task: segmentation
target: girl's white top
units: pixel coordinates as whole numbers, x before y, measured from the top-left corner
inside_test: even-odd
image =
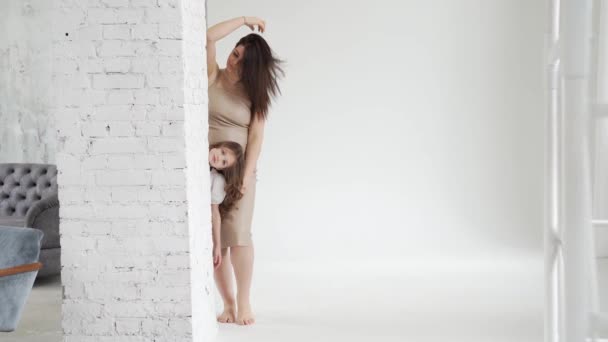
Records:
[[[221,204],[224,199],[226,195],[225,190],[225,180],[224,176],[214,169],[211,169],[210,173],[211,187],[211,204]]]

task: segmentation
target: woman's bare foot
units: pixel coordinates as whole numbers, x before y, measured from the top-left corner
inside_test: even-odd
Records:
[[[235,321],[236,315],[236,311],[235,306],[226,306],[225,304],[223,313],[217,317],[217,321],[221,323],[234,323]]]
[[[237,313],[236,323],[240,325],[250,325],[255,323],[255,318],[249,305],[245,306],[240,306],[239,304],[238,315]]]

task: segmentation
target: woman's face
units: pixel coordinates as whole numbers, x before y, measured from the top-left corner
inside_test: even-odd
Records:
[[[242,59],[245,49],[243,45],[239,45],[233,49],[230,54],[227,61],[227,70],[228,68],[231,72],[234,71],[238,71],[239,69],[239,64]]]
[[[209,151],[209,164],[214,168],[218,170],[224,169],[230,167],[235,163],[236,159],[235,155],[231,150],[224,147],[220,147],[218,148],[214,148]]]

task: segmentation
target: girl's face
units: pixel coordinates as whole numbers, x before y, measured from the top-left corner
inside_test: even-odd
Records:
[[[236,156],[230,149],[223,147],[214,148],[209,151],[209,163],[214,169],[221,170],[233,166],[236,160]]]
[[[230,54],[227,61],[227,68],[231,71],[235,71],[239,70],[239,64],[242,59],[245,49],[243,45],[239,45],[233,49]]]

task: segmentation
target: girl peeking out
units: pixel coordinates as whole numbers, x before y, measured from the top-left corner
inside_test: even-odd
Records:
[[[243,195],[241,191],[244,162],[244,154],[241,145],[235,142],[229,141],[223,141],[209,146],[209,158],[211,186],[212,233],[213,243],[213,259],[214,269],[218,268],[222,261],[221,230],[221,221]]]

